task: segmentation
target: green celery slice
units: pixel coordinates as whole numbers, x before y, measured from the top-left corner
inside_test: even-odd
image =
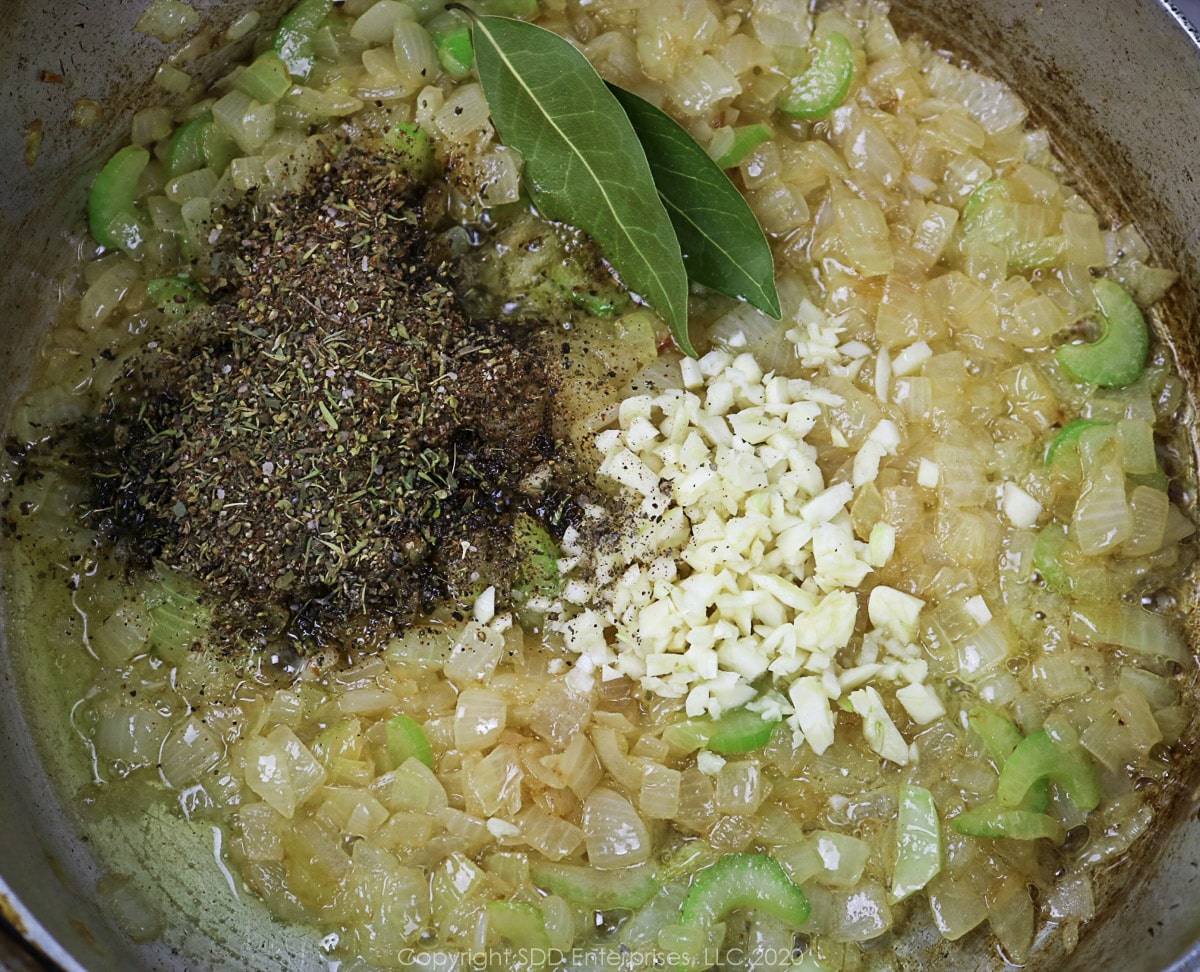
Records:
[[[538,886],[580,907],[597,910],[640,908],[652,899],[663,887],[649,863],[612,871],[601,871],[582,865],[545,862],[536,862],[531,865],[531,876]]]
[[[911,785],[901,786],[897,823],[897,854],[890,895],[893,902],[899,901],[922,889],[940,872],[942,865],[942,851],[940,822],[932,793],[927,788]]]
[[[1070,577],[1062,563],[1060,554],[1068,538],[1067,528],[1063,524],[1051,523],[1040,532],[1035,543],[1033,557],[1035,570],[1043,579],[1050,590],[1060,594],[1067,594],[1071,591],[1072,585]]]
[[[835,31],[830,33],[806,70],[791,81],[779,103],[779,111],[792,116],[813,120],[825,117],[845,99],[854,77],[856,67],[854,51],[846,37]]]
[[[430,744],[421,726],[409,716],[398,715],[388,720],[385,726],[387,747],[390,755],[397,766],[403,765],[408,758],[415,758],[430,768],[434,768],[434,758]]]
[[[462,24],[443,32],[435,38],[438,60],[445,71],[455,80],[461,80],[470,75],[474,64],[474,52],[470,25]]]
[[[1023,737],[1017,726],[1010,720],[991,709],[979,706],[971,709],[968,714],[968,725],[983,741],[989,757],[998,768],[1003,768],[1009,757],[1021,742]]]
[[[170,317],[182,317],[199,307],[207,303],[206,291],[188,274],[173,274],[150,280],[146,286],[147,296],[161,312]]]
[[[763,912],[784,922],[794,929],[804,924],[809,917],[810,905],[802,890],[792,882],[780,864],[765,854],[742,853],[728,855],[697,875],[682,905],[680,921],[685,926],[710,927],[721,921],[734,909],[748,908]]]
[[[537,950],[543,954],[548,952],[550,944],[543,913],[533,904],[508,900],[488,902],[487,907],[489,927],[502,938],[521,949]]]
[[[400,122],[387,131],[383,137],[384,143],[399,156],[398,167],[406,174],[414,179],[421,180],[428,176],[434,159],[433,146],[429,134],[417,124]]]
[[[1081,748],[1059,746],[1044,730],[1028,735],[1014,751],[1000,773],[997,794],[999,803],[1007,807],[1019,807],[1035,785],[1048,780],[1057,783],[1081,811],[1089,812],[1099,805],[1102,795],[1099,779],[1094,768]]]
[[[736,754],[754,751],[766,746],[779,720],[767,720],[760,714],[745,708],[739,708],[724,712],[718,720],[705,716],[689,719],[673,724],[663,731],[662,738],[669,745],[684,752],[692,752],[703,747],[721,754]]]
[[[772,137],[772,131],[767,125],[758,123],[734,128],[734,139],[729,149],[715,160],[718,166],[725,169],[739,165],[757,148]]]
[[[739,708],[723,713],[715,722],[706,747],[719,754],[736,754],[754,751],[766,746],[778,721],[767,720],[760,713],[744,708]]]
[[[237,76],[235,87],[260,103],[273,103],[278,101],[292,88],[292,81],[285,63],[280,55],[274,51],[266,51],[260,55]]]
[[[1032,840],[1045,838],[1061,844],[1065,838],[1065,830],[1061,823],[1046,814],[1018,808],[1007,808],[994,800],[975,808],[961,813],[951,821],[951,827],[955,832],[965,836],[999,839]]]
[[[1101,419],[1076,419],[1065,424],[1056,435],[1048,447],[1045,458],[1045,465],[1052,465],[1057,457],[1066,450],[1077,451],[1080,437],[1086,430],[1106,426],[1116,428],[1114,423]]]
[[[150,153],[142,146],[127,146],[114,154],[97,175],[90,192],[88,202],[89,228],[94,239],[106,247],[119,248],[132,255],[140,252],[145,240],[145,228],[134,199],[139,180],[150,160]]]
[[[1126,387],[1143,373],[1149,354],[1149,331],[1142,313],[1126,290],[1114,281],[1102,278],[1093,282],[1093,291],[1099,304],[1102,335],[1094,342],[1062,345],[1057,352],[1058,361],[1066,372],[1075,379],[1105,387]]]
[[[984,743],[988,755],[999,771],[1003,770],[1009,759],[1022,742],[1024,738],[1015,723],[991,709],[977,705],[968,712],[968,724]],[[1043,814],[1049,803],[1048,781],[1043,780],[1034,784],[1018,808]]]
[[[173,135],[169,144],[165,163],[167,179],[172,179],[205,166],[204,139],[207,129],[213,125],[211,112],[204,113],[181,124]]]
[[[291,76],[302,81],[308,78],[315,64],[313,40],[315,34],[333,9],[333,0],[300,0],[282,20],[274,36],[272,46],[281,58]]]

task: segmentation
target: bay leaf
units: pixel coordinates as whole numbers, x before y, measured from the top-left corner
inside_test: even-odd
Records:
[[[535,204],[546,217],[572,225],[590,235],[627,286],[646,300],[667,323],[677,343],[686,354],[696,356],[687,334],[687,275],[671,219],[659,198],[646,154],[624,110],[585,57],[563,38],[535,25],[502,17],[473,16],[472,25],[477,71],[497,131],[504,143],[520,152],[524,159],[524,179]]]
[[[777,320],[781,317],[772,253],[762,228],[745,199],[723,171],[681,125],[664,112],[632,92],[610,85],[610,89],[624,108],[643,145],[659,193],[678,236],[689,278],[721,293],[748,302]]]

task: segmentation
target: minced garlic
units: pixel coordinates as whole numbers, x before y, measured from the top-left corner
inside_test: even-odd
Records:
[[[579,657],[571,677],[581,689],[601,678],[630,677],[661,697],[682,698],[689,717],[747,705],[784,718],[796,736],[821,754],[833,742],[839,701],[862,716],[865,738],[877,753],[897,763],[908,763],[911,753],[883,706],[879,688],[900,688],[895,697],[919,724],[945,709],[925,681],[928,667],[915,643],[921,599],[889,587],[875,586],[867,599],[868,627],[856,666],[838,659],[854,638],[868,574],[886,564],[894,549],[894,529],[878,523],[866,543],[856,538],[848,511],[857,487],[875,480],[882,460],[900,446],[900,432],[891,420],[878,421],[852,463],[851,482],[826,483],[808,436],[826,409],[843,403],[839,396],[807,380],[765,373],[753,355],[734,349],[679,362],[683,387],[626,398],[616,411],[616,425],[595,435],[600,474],[616,482],[638,505],[633,526],[613,549],[588,549],[575,529],[564,538],[564,596],[551,610],[551,625]],[[855,356],[837,347],[834,330],[808,323],[787,332],[798,353],[826,366]]]

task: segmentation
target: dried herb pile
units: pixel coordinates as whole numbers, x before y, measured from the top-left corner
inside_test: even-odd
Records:
[[[442,268],[430,262],[430,244],[404,176],[385,159],[351,148],[328,164],[299,198],[243,207],[223,227],[209,307],[195,313],[140,357],[123,393],[117,393],[95,465],[94,516],[138,558],[160,558],[199,577],[229,616],[270,628],[287,616],[332,617],[368,609],[414,618],[446,595],[462,597],[504,576],[511,551],[512,511],[537,501],[521,495],[521,479],[554,459],[547,378],[536,336],[463,316]]]

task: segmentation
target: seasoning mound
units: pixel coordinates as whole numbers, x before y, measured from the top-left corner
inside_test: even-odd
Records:
[[[245,205],[220,228],[209,305],[182,319],[136,361],[113,417],[96,468],[95,513],[107,531],[144,560],[157,558],[197,576],[229,615],[270,627],[287,615],[330,617],[370,610],[413,619],[447,596],[462,599],[511,572],[513,514],[538,499],[523,495],[521,480],[554,460],[549,388],[534,333],[464,316],[443,267],[430,262],[431,249],[410,184],[386,158],[354,149],[326,163],[299,198]]]

